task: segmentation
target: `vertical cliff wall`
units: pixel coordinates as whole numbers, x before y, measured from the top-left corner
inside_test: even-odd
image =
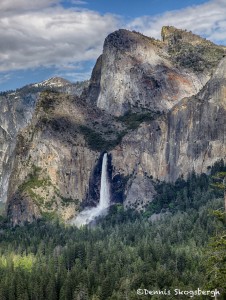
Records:
[[[124,114],[130,110],[138,109],[136,110],[148,109],[156,111],[158,110],[163,111],[171,108],[172,106],[183,98],[196,94],[203,86],[209,78],[209,74],[202,72],[195,72],[193,69],[187,70],[186,65],[178,64],[170,55],[168,51],[169,47],[166,43],[146,37],[138,33],[125,30],[119,30],[109,35],[105,40],[101,62],[101,69],[99,72],[100,91],[95,100],[98,107],[103,109],[112,115],[119,116]]]
[[[108,170],[113,202],[124,202],[125,207],[134,207],[139,210],[152,200],[155,193],[151,180],[175,181],[180,175],[185,177],[193,170],[198,173],[205,172],[219,159],[226,159],[225,137],[226,133],[226,64],[225,49],[190,33],[166,26],[162,32],[162,41],[157,41],[135,32],[120,30],[109,35],[104,44],[103,54],[96,62],[89,85],[80,97],[54,92],[43,93],[38,101],[35,112],[29,126],[22,130],[17,139],[15,159],[10,177],[7,206],[8,215],[14,225],[29,222],[46,214],[51,215],[56,214],[66,221],[75,216],[84,205],[95,205],[99,196],[100,166],[98,162],[105,151],[109,152],[109,163]]]
[[[222,158],[226,161],[226,99],[225,95],[226,81],[226,59],[224,58],[220,63],[212,78],[202,90],[195,96],[184,99],[174,106],[168,113],[164,114],[154,121],[144,123],[135,131],[125,136],[121,144],[112,151],[113,164],[117,172],[125,174],[127,176],[132,174],[133,181],[138,186],[147,181],[147,178],[156,178],[160,180],[174,181],[181,176],[185,177],[193,170],[198,173],[206,173],[208,168],[212,166],[214,162]],[[145,193],[149,188],[140,188],[140,193],[139,198],[146,199]],[[130,191],[127,191],[128,197],[131,198]],[[152,185],[150,181],[149,187]],[[149,197],[151,200],[151,193]]]
[[[6,93],[0,96],[0,161],[0,201],[6,202],[8,186],[9,177],[11,172],[14,158],[14,149],[15,149],[17,133],[18,133],[20,129],[24,128],[32,117],[33,112],[38,95],[34,93],[28,93],[25,95],[22,93],[16,92],[18,93],[12,92],[14,93]]]

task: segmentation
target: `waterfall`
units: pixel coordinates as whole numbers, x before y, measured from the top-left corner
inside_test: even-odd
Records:
[[[100,199],[98,204],[96,207],[88,208],[85,209],[80,213],[78,215],[75,219],[71,221],[71,225],[72,223],[78,227],[88,224],[93,221],[99,216],[103,215],[107,213],[107,210],[110,205],[110,187],[108,179],[107,164],[108,160],[106,152],[103,157],[102,163],[101,178],[100,195]]]
[[[103,157],[102,166],[101,176],[101,180],[100,197],[99,206],[101,209],[105,209],[110,206],[110,191],[108,179],[107,164],[107,153],[105,153]]]

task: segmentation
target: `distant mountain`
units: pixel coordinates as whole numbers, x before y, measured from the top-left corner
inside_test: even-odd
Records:
[[[69,81],[60,77],[54,77],[52,78],[51,78],[47,80],[40,82],[41,83],[32,84],[32,86],[37,87],[42,87],[44,86],[50,88],[48,87],[57,88],[61,88],[68,85],[72,85],[73,84]]]
[[[7,206],[8,217],[14,225],[32,221],[44,215],[57,215],[66,221],[77,215],[79,210],[87,205],[95,206],[99,200],[102,154],[108,151],[108,175],[111,188],[111,203],[123,202],[124,206],[142,210],[151,202],[155,193],[153,182],[158,180],[173,182],[182,177],[186,178],[193,170],[198,173],[209,172],[213,164],[220,159],[226,160],[226,104],[225,100],[226,80],[226,68],[225,47],[217,45],[189,32],[170,27],[163,27],[161,41],[150,38],[139,33],[121,29],[109,35],[104,42],[103,53],[97,60],[90,80],[78,95],[67,81],[56,78],[28,88],[43,88],[49,85],[50,89],[39,94],[30,122],[18,133],[10,171]]]
[[[58,91],[58,92],[62,92],[72,94],[79,96],[80,96],[82,92],[85,87],[88,87],[89,81],[85,81],[73,83],[67,80],[60,77],[54,77],[47,80],[43,81],[42,82],[33,84],[28,87],[33,88],[38,88],[40,91],[48,89],[52,89]]]

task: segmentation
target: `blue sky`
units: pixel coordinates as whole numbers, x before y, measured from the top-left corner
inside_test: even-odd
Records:
[[[39,82],[54,76],[61,76],[73,82],[88,79],[96,59],[101,53],[104,40],[109,33],[120,28],[125,28],[139,31],[149,36],[159,38],[162,25],[173,25],[179,28],[190,30],[215,42],[226,45],[226,0],[161,0],[72,0],[1,0],[0,9],[0,91],[18,88],[30,83]]]
[[[124,17],[133,18],[146,15],[155,15],[167,11],[181,9],[185,7],[206,2],[205,0],[196,0],[198,1],[192,0],[161,0],[163,1],[155,0],[137,0],[139,1],[133,0],[129,1],[117,0],[91,0],[86,2],[89,9],[96,10],[102,13],[111,13],[120,15]]]

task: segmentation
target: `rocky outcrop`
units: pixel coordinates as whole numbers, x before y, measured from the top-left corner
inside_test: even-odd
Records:
[[[9,178],[11,171],[13,163],[15,144],[16,146],[16,137],[19,130],[25,127],[28,123],[32,116],[36,101],[37,97],[37,93],[27,93],[24,95],[19,92],[14,92],[10,93],[5,93],[0,96],[0,161],[0,201],[5,202],[7,197],[8,183]]]
[[[223,48],[190,33],[170,27],[164,27],[162,33],[162,41],[157,41],[135,32],[120,30],[109,35],[105,41],[103,53],[97,61],[92,74],[89,86],[84,89],[81,97],[65,93],[53,92],[43,92],[38,101],[34,115],[29,125],[21,131],[17,139],[15,158],[9,184],[7,208],[9,217],[14,225],[29,222],[46,214],[56,214],[66,221],[74,217],[84,205],[94,206],[98,201],[100,185],[101,160],[105,150],[109,153],[108,170],[111,187],[112,202],[123,202],[125,207],[132,207],[141,211],[152,200],[155,193],[152,180],[174,181],[181,176],[185,177],[193,170],[198,173],[205,172],[219,159],[226,159],[226,123],[226,61]]]
[[[14,151],[18,132],[27,125],[32,117],[38,97],[43,90],[50,89],[60,91],[66,93],[80,96],[84,89],[84,88],[88,86],[88,81],[73,84],[59,77],[55,77],[37,84],[32,84],[24,87],[14,92],[4,92],[0,94],[0,201],[5,202],[7,197],[8,183],[11,172],[14,159]]]
[[[153,200],[153,196],[157,194],[154,188],[152,180],[145,174],[144,174],[141,169],[141,172],[136,174],[132,180],[131,181],[131,185],[128,186],[126,195],[124,203],[124,207],[127,208],[131,208],[135,209],[139,211],[145,209],[146,205],[152,201]]]
[[[127,30],[118,30],[107,37],[104,44],[103,53],[101,59],[99,73],[95,72],[95,80],[91,78],[91,83],[90,90],[92,96],[89,96],[98,107],[113,115],[118,116],[122,115],[131,110],[141,111],[143,109],[148,109],[152,111],[165,111],[171,108],[183,98],[196,94],[204,85],[210,77],[208,73],[196,72],[193,69],[187,70],[186,65],[178,64],[170,55],[169,47],[166,47],[166,38],[161,42],[144,36],[136,32],[131,32]],[[97,82],[100,87],[97,93],[92,93],[95,85],[91,85],[93,81]]]
[[[179,67],[185,68],[189,71],[195,72],[197,75],[206,77],[211,76],[214,70],[224,55],[225,51],[224,47],[216,45],[213,43],[199,36],[185,30],[181,30],[176,28],[172,26],[164,26],[161,33],[165,48],[170,57],[174,64],[175,64]]]
[[[108,133],[109,142],[113,139],[121,125],[115,120],[104,114],[98,109],[94,108],[87,108],[84,102],[77,97],[56,92],[43,92],[40,96],[31,123],[24,129],[18,135],[13,169],[11,174],[8,192],[8,200],[7,207],[8,215],[14,225],[28,221],[31,219],[26,219],[26,215],[30,216],[29,212],[30,206],[23,204],[24,200],[32,202],[36,209],[37,215],[57,215],[61,218],[66,221],[72,218],[78,211],[80,207],[80,203],[84,201],[90,205],[94,205],[98,201],[99,187],[95,188],[91,179],[100,175],[100,147],[105,146],[107,142],[103,137]],[[22,218],[14,218],[15,215]],[[92,189],[97,191],[92,193]],[[16,209],[17,213],[13,214]]]
[[[14,225],[23,225],[26,223],[31,223],[35,221],[41,217],[40,211],[38,205],[33,202],[35,201],[31,201],[31,200],[28,194],[20,194],[19,192],[14,195],[13,202],[8,207],[7,215],[11,217],[10,218],[12,222],[11,224]]]
[[[174,181],[181,176],[185,176],[193,170],[198,173],[207,172],[207,168],[211,167],[214,162],[222,158],[226,161],[226,112],[225,108],[226,102],[225,92],[226,84],[226,59],[224,58],[220,63],[212,78],[204,88],[197,95],[190,98],[185,98],[177,104],[167,113],[163,115],[156,120],[149,123],[144,123],[139,127],[137,131],[125,136],[120,146],[116,147],[112,152],[113,164],[119,171],[127,175],[134,172],[146,174],[160,180]]]
[[[85,100],[88,104],[89,105],[94,105],[92,104],[96,102],[96,99],[98,99],[100,92],[101,71],[102,67],[102,55],[100,55],[100,56],[97,60],[92,72],[88,87],[85,90],[82,96],[83,96],[84,102]]]
[[[87,195],[89,177],[94,166],[97,154],[87,147],[83,136],[78,131],[78,126],[84,123],[83,119],[84,115],[82,106],[76,105],[75,99],[71,96],[66,96],[58,93],[50,92],[44,92],[40,97],[33,119],[30,125],[20,132],[16,148],[16,153],[13,171],[11,175],[8,193],[8,213],[13,220],[13,224],[19,224],[20,220],[13,218],[13,211],[16,209],[22,217],[22,222],[25,215],[29,215],[29,206],[23,206],[24,197],[34,204],[37,208],[39,214],[44,212],[49,213],[56,213],[66,220],[73,216],[79,203]],[[20,207],[24,208],[23,212]]]

